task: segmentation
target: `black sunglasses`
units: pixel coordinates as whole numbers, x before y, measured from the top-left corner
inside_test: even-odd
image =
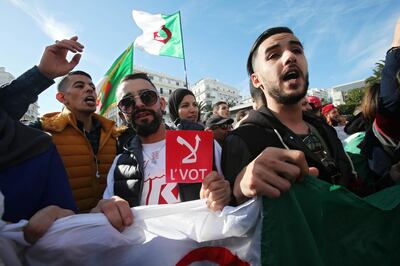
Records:
[[[143,90],[136,96],[130,95],[120,100],[118,104],[118,109],[119,107],[120,111],[126,114],[131,114],[133,113],[135,109],[136,103],[135,101],[136,97],[139,97],[142,103],[147,106],[150,106],[156,103],[158,99],[158,94],[154,90],[148,89],[147,90]]]
[[[221,125],[217,125],[212,127],[212,129],[215,129],[220,128],[224,130],[228,130],[232,129],[232,125],[230,124],[223,124]]]

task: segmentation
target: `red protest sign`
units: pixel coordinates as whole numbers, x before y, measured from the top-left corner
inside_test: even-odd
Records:
[[[213,137],[211,131],[174,130],[166,131],[166,183],[191,183],[202,182],[205,176],[210,173],[212,169],[213,153]]]

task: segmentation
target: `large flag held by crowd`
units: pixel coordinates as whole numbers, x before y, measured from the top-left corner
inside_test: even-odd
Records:
[[[307,177],[303,182],[295,184],[291,190],[278,199],[253,199],[237,207],[226,206],[221,213],[208,210],[203,200],[166,205],[143,206],[133,208],[134,224],[121,233],[110,225],[103,214],[84,214],[67,217],[56,221],[46,234],[32,247],[24,241],[22,230],[27,221],[22,221],[17,224],[0,224],[0,257],[18,266],[18,260],[25,260],[30,265],[188,265],[195,262],[211,262],[218,265],[349,265],[400,265],[400,254],[397,250],[400,246],[400,186],[393,186],[365,198],[360,198],[344,188],[327,183],[317,178]],[[0,200],[0,212],[2,208]]]
[[[70,216],[56,221],[43,238],[31,247],[24,241],[22,229],[28,221],[22,221],[17,224],[0,225],[0,242],[4,252],[0,251],[0,257],[12,265],[20,265],[19,260],[24,261],[29,265],[173,265],[184,266],[199,263],[193,265],[204,265],[211,262],[215,265],[258,265],[260,261],[260,221],[261,200],[250,201],[238,207],[227,207],[221,212],[213,212],[208,209],[204,200],[196,200],[177,204],[145,206],[133,208],[134,224],[126,229],[121,233],[112,227],[103,214],[85,214]]]
[[[167,56],[180,58],[184,58],[180,13],[178,12],[171,15],[155,14],[151,14],[141,11],[133,10],[132,13],[133,18],[137,25],[141,28],[143,32],[141,36],[137,37],[134,43],[136,47],[154,55]]]
[[[133,73],[133,45],[130,45],[117,59],[112,65],[100,82],[98,83],[96,87],[98,91],[97,102],[97,112],[102,115],[106,114],[112,106],[113,107],[116,103],[116,89],[123,77],[129,74]]]

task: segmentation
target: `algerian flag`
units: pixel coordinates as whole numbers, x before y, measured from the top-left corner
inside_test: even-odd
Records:
[[[133,45],[130,45],[118,58],[112,65],[103,78],[97,85],[98,92],[97,101],[97,111],[100,115],[104,115],[108,112],[110,108],[116,105],[116,90],[122,78],[127,75],[133,73]]]
[[[135,47],[139,48],[151,54],[181,58],[184,58],[183,49],[183,45],[180,21],[180,12],[170,15],[157,14],[155,15],[140,11],[133,10],[132,13],[133,18],[137,25],[143,30],[143,34],[135,39]]]

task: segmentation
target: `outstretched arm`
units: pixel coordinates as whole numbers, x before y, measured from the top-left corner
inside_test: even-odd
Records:
[[[3,110],[7,112],[10,117],[16,120],[20,119],[28,109],[29,105],[37,101],[38,95],[54,83],[53,79],[68,73],[79,63],[81,54],[75,54],[69,63],[66,58],[68,51],[75,53],[83,51],[83,46],[76,40],[79,38],[75,36],[68,40],[57,41],[55,44],[46,47],[39,64],[26,72],[10,83],[0,87],[0,105]]]
[[[379,98],[379,111],[382,115],[397,118],[400,113],[400,86],[398,78],[400,78],[399,74],[400,68],[400,18],[399,18],[395,27],[394,35],[391,48],[389,50],[386,56],[385,65],[382,72],[382,76],[380,93]]]

